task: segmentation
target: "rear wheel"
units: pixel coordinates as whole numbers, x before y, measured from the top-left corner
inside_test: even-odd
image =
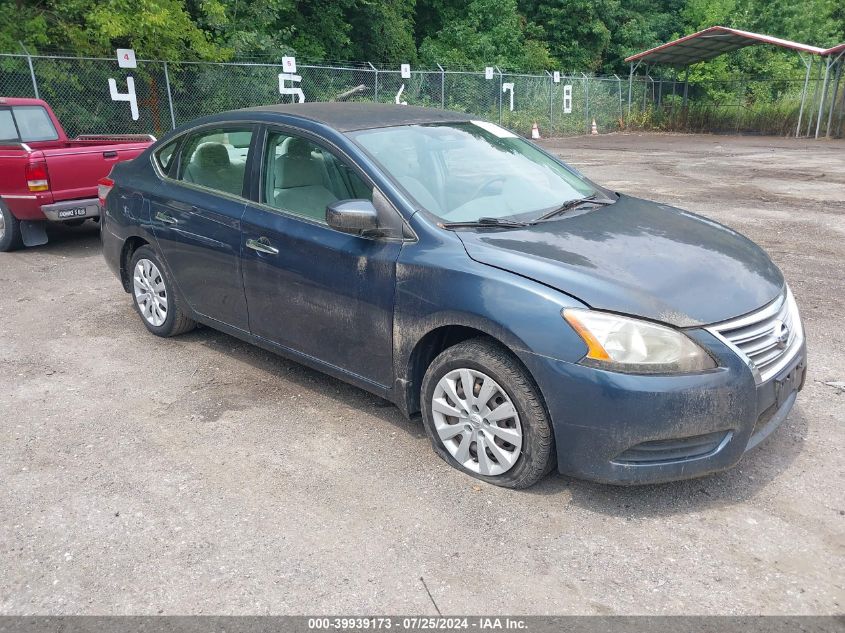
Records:
[[[134,252],[131,263],[132,279],[132,292],[135,307],[148,330],[157,336],[166,337],[174,336],[194,329],[196,323],[185,315],[181,308],[172,284],[164,272],[164,268],[154,250],[147,246],[142,246]]]
[[[555,465],[554,444],[552,430],[537,387],[521,363],[507,350],[492,341],[480,338],[461,343],[442,352],[430,365],[423,380],[422,391],[423,418],[427,433],[438,455],[453,466],[475,477],[496,485],[512,488],[527,488],[543,478]]]
[[[7,252],[19,249],[23,246],[20,227],[20,221],[12,215],[8,208],[4,204],[0,203],[0,252]]]

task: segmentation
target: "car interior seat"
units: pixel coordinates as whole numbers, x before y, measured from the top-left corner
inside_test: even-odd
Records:
[[[275,160],[275,206],[324,222],[326,206],[339,198],[330,190],[325,164],[321,159],[315,158],[312,151],[313,145],[303,138],[292,137],[285,140],[282,146],[283,154]]]
[[[200,145],[195,151],[185,171],[184,179],[188,182],[192,182],[203,186],[237,195],[242,195],[244,173],[243,168],[232,164],[226,146],[220,143],[210,142]]]

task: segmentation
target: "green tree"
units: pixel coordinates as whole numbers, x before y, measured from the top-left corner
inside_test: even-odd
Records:
[[[477,68],[487,65],[497,65],[511,69],[530,69],[539,70],[554,67],[554,62],[545,43],[541,41],[542,31],[516,11],[516,0],[471,0],[466,3],[443,4],[438,5],[441,12],[442,24],[437,32],[425,36],[419,47],[419,54],[422,61],[428,65],[440,64],[447,67],[470,66]]]
[[[0,49],[7,51],[19,49],[18,40],[33,50],[47,49],[65,51],[77,55],[94,55],[111,56],[117,47],[130,47],[135,49],[139,57],[185,59],[223,59],[230,53],[215,41],[213,35],[198,26],[198,20],[207,24],[220,23],[226,20],[224,7],[219,0],[203,0],[192,14],[181,0],[147,0],[141,3],[130,0],[52,0],[30,1],[18,0],[13,3],[6,2],[0,5]]]

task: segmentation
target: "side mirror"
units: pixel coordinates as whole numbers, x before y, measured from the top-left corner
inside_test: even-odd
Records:
[[[326,221],[330,227],[342,232],[356,235],[373,234],[378,234],[378,213],[371,201],[364,199],[352,199],[350,200],[339,200],[328,205],[326,209]]]

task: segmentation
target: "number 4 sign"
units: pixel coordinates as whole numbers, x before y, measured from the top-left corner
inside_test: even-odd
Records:
[[[118,93],[117,89],[116,80],[112,78],[108,79],[110,94],[112,101],[124,101],[129,103],[132,119],[137,121],[139,118],[139,113],[136,96],[134,78],[130,75],[127,79],[127,93]]]
[[[133,49],[116,49],[118,63],[120,68],[137,68],[135,53]]]

